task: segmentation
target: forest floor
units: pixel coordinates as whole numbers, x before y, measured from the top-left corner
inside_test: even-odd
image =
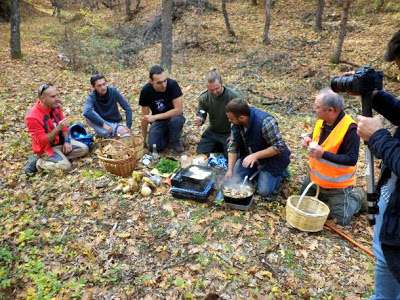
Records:
[[[61,22],[51,16],[52,8],[36,0],[30,4],[22,2],[21,40],[24,57],[20,60],[9,60],[9,24],[0,23],[0,173],[0,299],[218,299],[368,299],[373,291],[373,259],[328,228],[316,233],[307,233],[291,228],[285,220],[285,197],[275,196],[268,201],[256,197],[252,208],[246,212],[230,209],[212,201],[201,203],[173,198],[166,185],[161,185],[149,198],[133,193],[125,194],[113,191],[119,178],[103,170],[95,153],[97,141],[87,157],[74,161],[70,172],[48,172],[27,178],[22,170],[32,152],[29,137],[24,124],[24,115],[35,102],[37,87],[50,81],[59,89],[64,109],[70,108],[72,122],[83,122],[81,114],[86,95],[92,90],[88,81],[92,71],[106,74],[109,84],[117,87],[130,103],[134,111],[134,132],[140,133],[140,110],[138,96],[141,88],[146,82],[149,68],[159,62],[161,43],[152,41],[160,29],[148,30],[146,43],[141,38],[160,12],[159,1],[149,0],[143,2],[132,22],[126,22],[124,13],[103,8],[94,11],[73,9],[63,10]],[[194,124],[197,95],[206,88],[203,83],[204,74],[213,67],[220,69],[225,83],[242,93],[252,105],[270,112],[277,118],[283,136],[292,151],[291,167],[292,179],[285,187],[287,194],[297,194],[307,171],[307,154],[300,147],[301,134],[311,131],[316,120],[312,111],[315,94],[329,84],[331,77],[354,68],[347,64],[330,64],[329,58],[335,48],[341,11],[337,1],[327,1],[322,33],[314,33],[315,1],[274,1],[269,45],[263,45],[264,9],[261,4],[251,7],[251,1],[228,1],[229,17],[237,37],[228,36],[220,9],[213,11],[203,6],[180,6],[174,25],[174,52],[171,78],[178,80],[184,94],[184,113],[186,120],[184,131],[186,154],[193,155],[204,126],[199,130]],[[375,11],[371,1],[359,0],[352,3],[347,35],[343,48],[342,59],[360,65],[370,65],[386,72],[385,88],[398,95],[400,85],[395,82],[396,68],[381,59],[387,42],[396,28],[400,16],[398,4],[389,0],[382,11]],[[366,215],[354,218],[349,226],[338,228],[366,247],[371,248],[372,234]],[[357,172],[358,184],[365,187],[364,156],[361,149]],[[345,97],[348,110],[353,116],[360,112],[360,99]],[[73,61],[68,64],[56,56],[62,52]],[[165,151],[162,156],[176,155],[170,151]]]

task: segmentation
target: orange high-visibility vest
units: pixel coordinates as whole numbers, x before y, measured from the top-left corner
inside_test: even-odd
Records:
[[[352,166],[342,165],[328,161],[322,158],[318,158],[318,159],[310,157],[309,159],[310,173],[310,180],[325,188],[346,188],[355,184],[356,179],[355,174],[356,166]],[[356,122],[351,117],[346,114],[340,121],[326,139],[321,145],[324,150],[336,154],[350,125]],[[313,136],[312,140],[318,143],[319,141],[323,124],[323,120],[319,119],[316,124],[313,132]]]

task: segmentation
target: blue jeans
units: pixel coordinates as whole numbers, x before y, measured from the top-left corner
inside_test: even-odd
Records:
[[[374,294],[371,299],[375,300],[392,299],[400,299],[400,285],[394,277],[388,267],[382,251],[381,244],[379,240],[380,231],[382,224],[384,212],[385,212],[387,205],[386,201],[382,199],[378,202],[379,208],[379,214],[375,216],[376,224],[374,228],[373,241],[373,250],[375,257],[375,288]]]
[[[169,119],[159,120],[156,121],[151,124],[148,137],[148,145],[151,150],[155,143],[158,151],[164,149],[168,144],[170,140],[172,144],[179,144],[185,119],[182,115],[178,116],[175,116]]]
[[[261,170],[258,176],[257,183],[257,189],[258,193],[262,196],[267,196],[273,193],[279,186],[283,179],[287,174],[286,170],[283,171],[281,175],[275,176],[266,170]],[[249,177],[257,171],[257,167],[253,166],[253,168],[246,168],[242,166],[243,158],[239,158],[235,164],[234,170],[233,172],[234,176],[239,175],[242,180],[246,175]]]
[[[106,138],[114,138],[117,126],[121,124],[116,123],[112,123],[105,120],[99,115],[95,112],[94,113],[98,115],[98,117],[102,119],[104,123],[111,127],[112,131],[113,132],[109,133],[101,126],[97,124],[90,121],[89,119],[85,118],[86,121],[89,126],[92,127],[98,136]],[[123,128],[121,125],[118,129],[118,132],[120,132]],[[130,136],[130,134],[128,132],[121,136]]]

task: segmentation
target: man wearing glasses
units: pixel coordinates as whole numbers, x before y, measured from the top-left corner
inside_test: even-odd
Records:
[[[71,164],[68,160],[86,155],[90,151],[85,144],[75,140],[71,140],[69,136],[69,126],[68,119],[64,117],[60,104],[59,95],[55,87],[50,84],[45,84],[39,87],[38,94],[39,98],[33,108],[29,110],[25,118],[26,126],[32,138],[32,148],[36,155],[29,158],[28,163],[24,169],[25,173],[30,177],[39,170],[48,169],[52,170],[57,169],[63,169],[67,170],[71,168]]]
[[[175,80],[168,78],[162,67],[158,66],[154,66],[150,69],[149,76],[149,81],[142,89],[140,94],[139,105],[142,106],[142,117],[141,121],[142,133],[146,147],[146,138],[148,125],[151,124],[148,137],[149,150],[153,152],[153,145],[156,145],[156,150],[162,150],[171,142],[176,152],[183,152],[184,148],[180,140],[185,119],[183,116],[183,100],[181,88]]]
[[[340,95],[334,92],[329,88],[325,88],[320,91],[316,97],[315,101],[314,110],[318,118],[312,135],[303,139],[302,147],[307,149],[309,156],[309,162],[310,170],[309,174],[303,183],[302,192],[312,180],[320,186],[319,200],[329,203],[330,209],[330,216],[337,219],[337,222],[342,225],[347,225],[355,213],[359,212],[361,208],[366,209],[365,192],[361,187],[354,187],[356,180],[356,164],[358,159],[360,139],[357,133],[357,125],[355,121],[343,111],[344,107],[344,100]],[[314,196],[316,192],[315,185],[308,190],[307,194]]]
[[[126,127],[122,126],[118,126],[118,135],[123,136],[129,136],[130,132],[129,130],[132,125],[132,110],[129,104],[116,88],[111,86],[107,86],[106,80],[103,74],[96,74],[91,76],[90,80],[93,90],[87,97],[83,111],[83,115],[86,119],[88,125],[92,127],[98,136],[110,138],[115,137],[117,127],[122,120],[122,116],[119,111],[118,104],[125,110],[126,120]]]

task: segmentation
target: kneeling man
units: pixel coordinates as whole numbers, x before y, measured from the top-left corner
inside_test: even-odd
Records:
[[[343,111],[344,105],[344,101],[342,97],[328,88],[320,90],[315,100],[314,110],[318,119],[311,137],[308,137],[303,140],[303,147],[308,149],[310,172],[303,184],[302,192],[312,180],[320,186],[319,200],[327,202],[330,207],[330,217],[336,218],[339,224],[343,225],[347,225],[355,213],[360,211],[363,201],[365,193],[363,189],[353,187],[356,181],[356,176],[355,174],[359,151],[360,139],[357,133],[357,125],[355,121]],[[306,193],[309,195],[315,195],[315,185]]]
[[[250,176],[259,171],[257,182],[257,187],[258,193],[262,196],[267,196],[274,192],[279,186],[283,179],[287,174],[286,169],[290,161],[290,152],[280,133],[276,119],[269,114],[256,108],[250,106],[242,99],[237,98],[230,101],[226,106],[226,112],[228,119],[232,124],[230,142],[228,146],[228,170],[225,178],[231,178],[235,175],[239,175],[242,180],[246,175]]]

